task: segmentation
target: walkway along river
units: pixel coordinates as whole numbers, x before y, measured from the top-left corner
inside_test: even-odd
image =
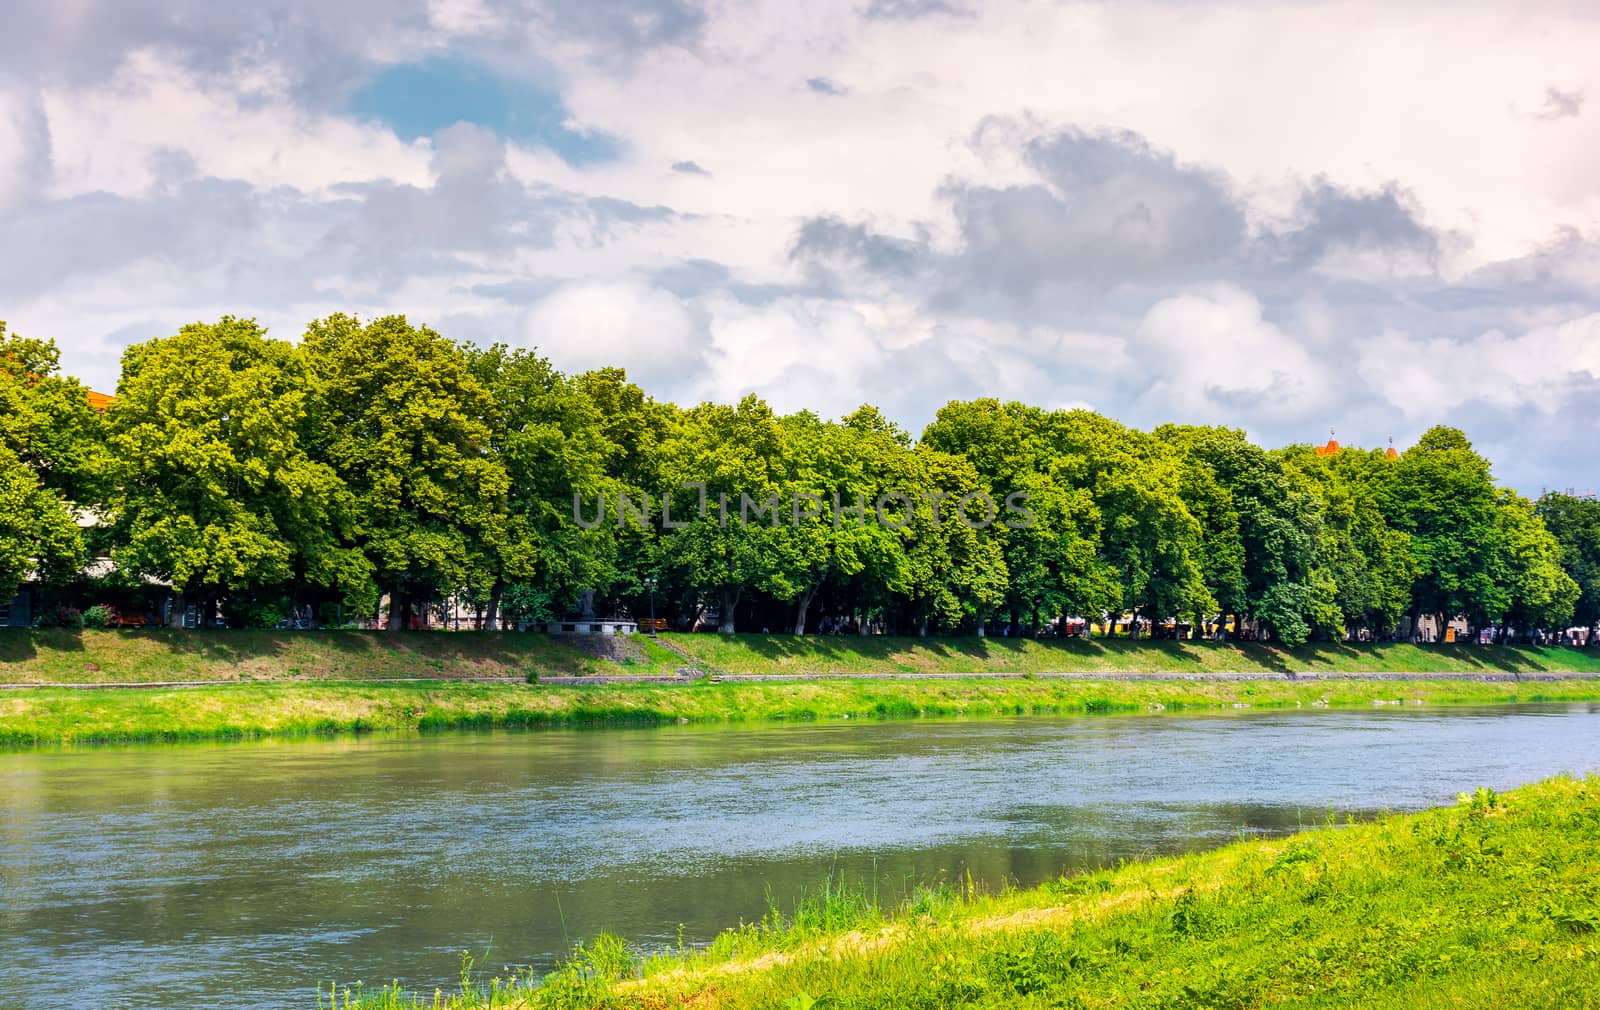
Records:
[[[887,893],[940,876],[1034,883],[1063,869],[1220,844],[1247,832],[1286,832],[1324,822],[1330,811],[1363,815],[1435,805],[1482,784],[1501,789],[1562,771],[1600,771],[1600,705],[1551,708],[1334,711],[1197,716],[1044,718],[470,734],[0,754],[0,1005],[192,1008],[314,1006],[317,982],[401,982],[423,990],[452,981],[464,948],[499,964],[549,965],[570,943],[604,929],[649,945],[704,941],[721,927],[762,915],[770,891],[783,905],[830,874],[875,881]]]

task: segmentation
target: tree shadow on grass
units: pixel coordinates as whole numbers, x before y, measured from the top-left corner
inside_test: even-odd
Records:
[[[541,634],[512,632],[368,631],[185,630],[158,633],[163,646],[171,655],[186,657],[204,665],[236,668],[267,661],[270,673],[290,677],[307,675],[363,678],[390,677],[458,678],[477,676],[523,675],[529,672],[583,673],[605,663],[558,639]]]
[[[0,664],[19,663],[34,659],[38,654],[35,637],[39,633],[30,629],[22,628],[0,628]]]

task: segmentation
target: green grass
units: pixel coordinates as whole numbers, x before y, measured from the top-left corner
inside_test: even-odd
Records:
[[[441,679],[541,675],[670,674],[684,659],[639,635],[628,641],[640,654],[634,663],[619,663],[587,654],[565,640],[540,634],[423,632],[394,634],[378,632],[182,631],[165,630],[95,631],[0,629],[0,684],[47,683],[141,683],[183,681],[358,680],[417,677]]]
[[[406,684],[318,683],[222,684],[191,688],[106,691],[68,688],[28,688],[0,691],[0,746],[28,746],[115,742],[227,739],[380,731],[421,732],[454,728],[472,728],[908,718],[1215,710],[1240,708],[1361,707],[1377,704],[1495,704],[1600,700],[1600,681],[1344,680],[1068,680],[1066,679],[841,680],[563,686],[450,682]]]
[[[976,638],[929,639],[888,637],[695,634],[664,636],[714,668],[739,673],[808,675],[930,673],[1334,673],[1600,673],[1600,649],[1442,645],[1317,643],[1291,650],[1266,644],[1178,641],[982,639]]]
[[[1268,841],[1246,840],[1205,854],[1136,863],[991,896],[961,883],[923,886],[884,908],[865,887],[830,886],[793,910],[728,930],[705,949],[645,954],[608,935],[579,946],[566,964],[541,979],[467,980],[463,994],[416,997],[393,988],[349,1002],[363,1008],[532,1008],[866,1010],[880,1008],[1252,1008],[1567,1008],[1600,1006],[1600,780],[1563,777],[1500,795],[1483,788],[1450,807]]]
[[[441,679],[567,675],[669,675],[688,661],[644,635],[631,639],[635,661],[622,663],[587,655],[568,641],[539,634],[219,631],[39,631],[0,628],[0,684],[295,681],[349,681],[413,677]],[[936,639],[697,634],[661,637],[696,658],[700,666],[729,673],[815,676],[918,673],[969,674],[1123,673],[1198,675],[1214,673],[1417,673],[1426,674],[1537,673],[1600,673],[1600,649],[1318,644],[1291,651],[1253,643]]]

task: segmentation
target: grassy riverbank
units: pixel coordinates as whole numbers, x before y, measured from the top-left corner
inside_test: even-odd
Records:
[[[1572,1008],[1600,1006],[1600,888],[1592,871],[1600,862],[1600,777],[1583,780],[1561,778],[1500,795],[1481,789],[1452,807],[1270,841],[1243,841],[1206,854],[1131,864],[1022,891],[983,896],[957,884],[921,888],[890,909],[880,908],[865,889],[832,887],[797,908],[723,933],[708,948],[645,958],[615,938],[601,937],[579,947],[570,964],[543,979],[476,982],[463,994],[416,999],[393,990],[350,1005],[397,1010],[414,1007],[663,1010],[670,1008],[837,1010],[845,1008],[1115,1008],[1374,1007]]]
[[[749,674],[830,675],[868,673],[1157,673],[1180,674],[1235,673],[1417,673],[1421,674],[1506,673],[1600,673],[1600,649],[1444,645],[1312,643],[1294,650],[1261,643],[1221,643],[1201,641],[1053,640],[990,638],[919,639],[894,637],[751,635],[725,636],[702,634],[666,636],[710,668]]]
[[[91,631],[0,629],[0,684],[60,683],[93,684],[174,682],[341,681],[405,678],[453,679],[542,675],[669,675],[686,661],[640,635],[626,641],[626,661],[597,657],[571,641],[541,634],[421,632],[417,633],[269,631]]]
[[[303,681],[347,681],[417,677],[435,678],[669,674],[690,661],[641,635],[629,641],[625,661],[596,657],[569,641],[538,634],[323,632],[36,631],[0,628],[0,684]],[[1406,673],[1439,674],[1520,673],[1600,673],[1600,649],[1446,646],[1313,644],[1292,651],[1255,643],[1089,641],[1049,641],[991,638],[934,639],[929,638],[664,635],[663,640],[694,657],[697,665],[720,672],[759,675],[1062,673]]]
[[[1213,710],[1242,708],[1367,707],[1376,704],[1438,705],[1600,700],[1600,680],[1528,681],[1415,680],[1219,681],[1193,680],[1024,680],[958,679],[928,681],[845,680],[563,686],[435,682],[418,684],[257,683],[122,691],[34,688],[0,691],[0,746],[23,746],[113,742],[231,739],[376,731],[423,732],[441,729],[892,718]]]

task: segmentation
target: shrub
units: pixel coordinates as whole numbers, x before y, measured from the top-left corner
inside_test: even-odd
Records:
[[[77,608],[63,605],[59,605],[41,613],[36,620],[36,626],[40,628],[58,628],[81,629],[84,625],[84,616]]]
[[[118,626],[120,622],[118,613],[115,608],[105,604],[96,604],[83,611],[81,618],[83,626],[89,628],[113,628]]]

